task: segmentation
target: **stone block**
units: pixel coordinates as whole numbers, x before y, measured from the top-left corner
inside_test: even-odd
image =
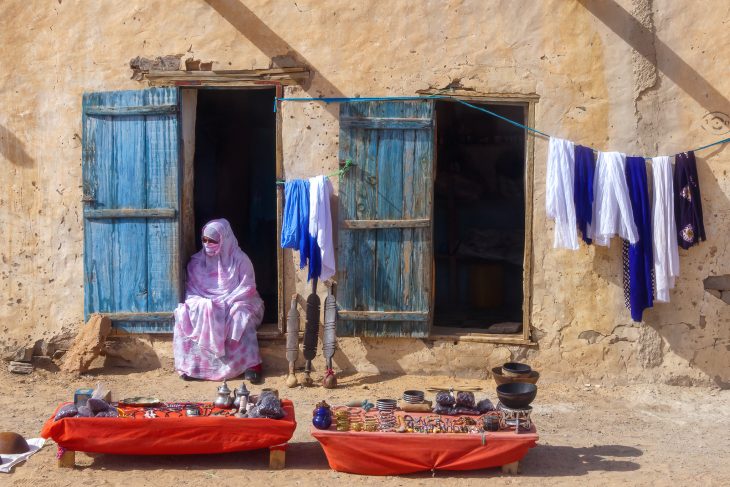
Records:
[[[67,353],[61,369],[66,372],[82,373],[87,371],[92,363],[101,353],[104,349],[106,339],[111,331],[111,321],[108,317],[98,314],[92,314],[88,322],[82,327],[71,348]]]
[[[9,369],[8,369],[11,373],[22,374],[29,374],[33,372],[34,368],[32,364],[24,362],[11,361],[9,365]]]
[[[704,279],[703,282],[704,288],[707,290],[713,289],[722,291],[723,290],[730,290],[730,275],[721,275],[719,276],[710,276]]]

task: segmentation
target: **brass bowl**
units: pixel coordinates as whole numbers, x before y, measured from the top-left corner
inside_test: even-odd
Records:
[[[497,366],[492,368],[492,372],[495,382],[499,385],[509,383],[519,382],[535,384],[538,380],[540,376],[539,372],[532,370],[529,375],[523,376],[508,376],[503,374],[501,366]]]

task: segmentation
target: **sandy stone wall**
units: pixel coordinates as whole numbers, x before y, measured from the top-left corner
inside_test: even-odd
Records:
[[[130,58],[173,55],[213,62],[213,69],[264,68],[290,60],[309,66],[314,76],[305,85],[287,89],[287,96],[397,96],[456,83],[480,93],[538,94],[537,125],[541,130],[599,148],[646,155],[672,154],[721,138],[729,129],[722,122],[730,112],[730,81],[727,76],[730,6],[722,0],[697,3],[666,0],[440,1],[204,0],[127,0],[34,2],[9,0],[0,3],[0,182],[0,248],[0,345],[5,351],[76,333],[83,315],[83,239],[81,211],[81,100],[82,92],[142,88],[145,84],[131,79]],[[680,254],[681,273],[670,304],[662,304],[645,313],[645,323],[633,324],[623,305],[619,242],[610,248],[582,247],[577,253],[551,249],[552,224],[544,220],[545,141],[535,140],[532,334],[538,344],[533,347],[500,346],[470,342],[342,339],[336,363],[341,368],[405,373],[415,370],[473,376],[483,376],[489,365],[522,358],[553,375],[575,380],[661,381],[679,384],[710,383],[730,387],[730,312],[721,288],[704,289],[707,277],[730,274],[728,231],[730,227],[730,157],[722,146],[698,154],[708,242]],[[303,176],[337,169],[338,106],[287,102],[282,106],[284,163],[287,176]],[[286,253],[286,295],[307,290],[290,253]],[[156,340],[152,346],[169,359],[169,342]],[[266,357],[280,356],[280,344],[266,344]]]

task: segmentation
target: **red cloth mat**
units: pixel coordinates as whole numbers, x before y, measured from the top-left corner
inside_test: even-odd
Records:
[[[282,399],[282,406],[286,414],[283,419],[242,418],[219,416],[193,417],[166,417],[146,418],[142,417],[98,418],[65,418],[54,422],[55,412],[44,425],[40,435],[44,438],[51,438],[60,446],[68,450],[114,454],[147,455],[171,455],[233,452],[265,448],[282,444],[290,440],[296,428],[294,408],[290,400]]]
[[[435,470],[472,470],[496,467],[521,460],[530,448],[535,447],[538,437],[534,425],[531,430],[525,433],[501,432],[478,434],[437,434],[409,433],[339,432],[334,429],[326,430],[312,429],[311,434],[321,443],[331,468],[337,471],[367,475],[393,475]]]

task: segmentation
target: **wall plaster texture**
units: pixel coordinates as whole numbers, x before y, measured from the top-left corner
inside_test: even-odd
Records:
[[[728,130],[730,83],[724,63],[730,53],[730,4],[723,0],[696,3],[665,0],[557,0],[534,2],[463,0],[409,2],[312,0],[127,0],[34,2],[9,0],[0,3],[0,168],[0,242],[0,346],[6,353],[39,340],[62,342],[78,330],[83,314],[83,248],[81,208],[81,96],[86,91],[137,89],[147,85],[130,79],[129,59],[173,54],[213,61],[213,69],[265,68],[284,57],[310,67],[314,76],[305,84],[287,89],[286,96],[400,96],[455,83],[482,93],[539,94],[535,122],[540,130],[599,148],[644,155],[673,154],[721,138]],[[730,307],[702,285],[707,276],[730,274],[730,156],[724,146],[697,154],[708,242],[680,254],[681,270],[671,301],[646,312],[643,324],[632,323],[623,303],[619,241],[609,248],[583,247],[577,252],[552,250],[552,224],[544,219],[546,141],[535,140],[532,324],[536,347],[505,346],[468,342],[342,338],[336,362],[341,369],[388,373],[444,373],[459,376],[484,376],[488,368],[508,360],[526,360],[555,380],[620,382],[637,381],[730,386]],[[283,162],[287,177],[308,176],[337,169],[338,106],[315,103],[283,103]],[[307,295],[304,275],[296,270],[295,256],[286,251],[286,297],[295,291]],[[135,341],[170,360],[169,340],[140,338]],[[283,361],[283,343],[263,342],[264,355],[278,368]]]

